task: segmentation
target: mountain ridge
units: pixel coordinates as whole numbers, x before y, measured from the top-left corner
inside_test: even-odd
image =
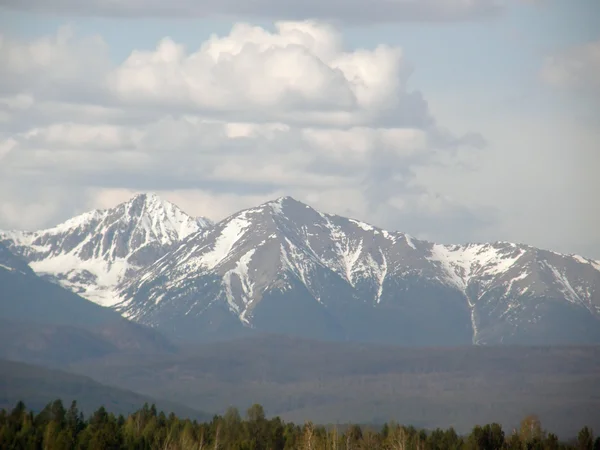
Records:
[[[406,233],[383,230],[357,220],[322,213],[290,197],[281,198],[231,215],[203,234],[193,236],[177,246],[157,263],[146,268],[126,283],[120,293],[122,301],[115,306],[126,316],[149,324],[158,325],[163,321],[161,312],[197,316],[212,308],[217,313],[215,303],[219,303],[251,329],[254,324],[253,314],[265,299],[288,291],[301,292],[305,302],[303,311],[320,304],[324,308],[318,320],[331,322],[327,313],[334,308],[397,303],[401,292],[412,289],[421,290],[401,306],[414,310],[424,307],[414,297],[428,297],[434,289],[440,291],[437,296],[456,297],[450,318],[460,323],[468,312],[473,343],[503,342],[507,331],[517,333],[515,329],[496,333],[491,329],[480,332],[489,314],[497,310],[497,320],[516,317],[514,310],[530,309],[529,314],[548,305],[547,298],[566,299],[558,306],[568,315],[581,315],[580,308],[587,309],[586,328],[597,340],[599,308],[600,265],[595,261],[538,249],[527,245],[500,242],[489,244],[442,245],[416,239]],[[450,303],[430,298],[430,312],[436,314],[449,307]],[[572,280],[585,277],[583,286]]]
[[[370,340],[409,344],[474,344],[559,342],[600,342],[600,262],[575,255],[566,255],[521,244],[499,241],[492,243],[445,245],[417,239],[405,233],[388,231],[358,220],[320,212],[288,195],[235,213],[220,221],[177,236],[130,271],[106,290],[111,306],[129,319],[173,333],[179,338],[203,339],[207,336],[235,336],[249,331],[284,332],[346,340]],[[13,240],[11,245],[27,258],[31,251]],[[80,294],[94,302],[93,287]],[[38,272],[44,264],[34,262],[31,266]],[[165,218],[152,218],[161,225]],[[67,278],[58,281],[69,287]]]

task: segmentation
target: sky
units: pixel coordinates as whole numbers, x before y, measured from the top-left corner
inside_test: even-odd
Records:
[[[0,229],[41,229],[91,209],[112,207],[139,192],[154,192],[192,214],[218,220],[242,209],[288,194],[324,212],[336,213],[440,243],[510,241],[600,259],[600,4],[597,0],[265,0],[170,0],[0,0]]]

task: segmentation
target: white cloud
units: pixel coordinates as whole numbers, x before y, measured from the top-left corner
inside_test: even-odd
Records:
[[[164,38],[153,51],[135,51],[119,66],[111,68],[107,46],[99,36],[77,39],[69,27],[61,28],[56,36],[45,37],[29,42],[20,42],[0,35],[0,84],[7,94],[29,96],[40,102],[87,104],[89,112],[116,114],[110,109],[127,108],[131,114],[159,117],[166,111],[201,115],[239,122],[283,122],[307,125],[356,126],[386,123],[387,126],[421,126],[431,122],[426,103],[418,91],[407,91],[406,83],[411,71],[400,48],[381,45],[373,49],[345,50],[341,35],[332,26],[313,21],[298,22],[276,22],[274,32],[246,24],[236,24],[226,37],[211,36],[197,51],[189,52],[169,38]]]
[[[224,36],[213,36],[198,48],[188,49],[166,37],[152,50],[135,51],[120,65],[111,64],[108,47],[100,37],[81,37],[64,27],[55,35],[27,42],[0,37],[0,228],[34,228],[54,224],[88,208],[109,207],[141,191],[154,191],[191,213],[218,220],[235,211],[283,195],[292,195],[323,210],[366,220],[380,226],[407,231],[420,237],[447,242],[509,239],[564,251],[570,248],[590,256],[586,249],[600,246],[595,226],[598,222],[595,194],[600,188],[594,168],[598,167],[598,133],[586,129],[565,111],[552,121],[531,117],[521,111],[495,112],[494,120],[480,113],[486,109],[481,95],[448,90],[441,93],[453,96],[441,111],[431,112],[428,96],[408,87],[412,69],[402,49],[383,45],[362,49],[347,48],[337,28],[314,20],[301,22],[279,22],[271,29],[240,23]],[[599,86],[597,43],[564,52],[547,61],[543,75],[549,84],[591,92]],[[421,1],[418,7],[437,11],[440,18],[484,4],[470,1],[443,2]],[[100,3],[78,2],[80,8],[102,7],[116,13],[136,4],[124,2]],[[477,132],[456,136],[452,128],[483,130],[493,143],[489,144]],[[417,2],[385,2],[387,8],[416,8]],[[345,2],[344,14],[350,19],[359,0]],[[370,3],[368,13],[386,14]],[[331,4],[308,3],[308,10]],[[172,8],[170,2],[159,2],[156,7]],[[22,0],[22,7],[35,6],[33,1]],[[44,2],[50,10],[57,3]]]
[[[0,35],[0,93],[31,95],[48,99],[60,97],[64,99],[66,94],[74,95],[79,97],[89,95],[89,91],[97,89],[109,66],[108,48],[100,37],[92,36],[81,39],[76,38],[71,27],[61,27],[56,35],[40,38],[30,42],[23,42],[12,39],[4,35]]]
[[[0,98],[0,105],[11,110],[22,111],[20,110],[25,110],[32,106],[34,102],[34,98],[30,95],[24,94],[20,94],[11,96],[8,97]]]
[[[383,153],[386,158],[410,161],[416,156],[431,157],[433,153],[425,130],[405,128],[352,128],[348,129],[312,128],[301,128],[280,124],[233,123],[203,120],[196,117],[166,118],[138,127],[65,123],[33,128],[22,133],[14,134],[2,144],[11,152],[6,154],[6,167],[11,170],[46,171],[49,177],[55,176],[74,182],[91,182],[90,175],[118,177],[126,183],[141,177],[159,178],[176,188],[209,181],[243,183],[258,185],[323,188],[362,183],[366,169],[375,153]]]
[[[139,133],[128,128],[111,125],[92,125],[69,122],[70,123],[56,123],[46,127],[40,128],[34,128],[23,134],[22,140],[32,147],[44,147],[48,149],[71,149],[80,150],[83,148],[87,150],[103,149],[112,150],[110,149],[118,150],[135,147],[135,143],[139,138]]]
[[[208,0],[174,0],[167,2],[160,0],[124,0],[120,1],[100,0],[1,0],[0,5],[10,9],[39,11],[44,12],[104,16],[149,17],[195,17],[226,16],[238,19],[243,17],[300,20],[308,18],[314,18],[362,23],[377,22],[436,21],[474,20],[495,15],[501,12],[507,1],[501,0],[398,0],[394,1],[378,0],[307,0],[300,2],[289,0],[255,0],[251,2],[236,0],[222,0],[217,2]]]
[[[262,28],[245,24],[235,25],[228,36],[221,37],[213,36],[195,52],[187,53],[184,48],[167,38],[163,39],[154,51],[133,52],[126,61],[109,75],[109,87],[119,100],[130,105],[161,105],[207,113],[221,113],[254,120],[279,120],[336,125],[358,125],[376,122],[384,115],[392,114],[413,99],[403,83],[410,72],[400,49],[382,45],[372,50],[344,51],[341,36],[330,26],[311,21],[303,22],[279,22],[275,24],[276,31],[272,33]]]
[[[570,48],[558,54],[548,57],[545,62],[542,72],[542,76],[545,82],[550,85],[562,88],[568,88],[595,92],[596,94],[600,94],[600,40]]]
[[[600,166],[599,129],[581,122],[580,116],[568,109],[546,110],[533,115],[528,111],[511,109],[495,111],[494,119],[473,115],[468,124],[482,131],[491,142],[485,151],[470,155],[471,165],[464,167],[456,163],[451,166],[431,164],[414,167],[412,183],[425,192],[444,193],[449,200],[475,214],[466,224],[483,220],[479,227],[468,229],[461,239],[479,241],[502,240],[521,242],[566,253],[577,253],[596,258],[600,258],[600,235],[596,229],[600,219],[600,209],[596,207],[600,183],[596,170]],[[440,222],[441,230],[431,230],[430,235],[449,242],[457,240],[458,232],[446,219]],[[455,115],[454,103],[462,100],[462,96],[435,107],[436,115],[446,119]],[[455,213],[461,208],[452,208]]]
[[[382,129],[361,127],[355,127],[347,129],[308,128],[303,130],[303,137],[305,141],[317,148],[325,160],[330,159],[341,165],[357,166],[367,164],[374,152],[388,152],[395,155],[409,157],[420,152],[427,152],[430,148],[427,134],[423,129],[407,128],[386,128]]]
[[[81,212],[86,200],[86,189],[74,189],[67,184],[59,185],[55,183],[43,181],[43,177],[29,175],[21,172],[17,177],[6,176],[4,172],[0,171],[0,211],[1,229],[37,229],[40,224],[48,223],[48,219],[65,219]],[[1,163],[0,168],[5,166]]]
[[[17,144],[17,143],[14,139],[10,138],[0,142],[0,161],[1,161],[14,149]]]
[[[436,203],[437,193],[415,182],[415,169],[433,162],[449,167],[465,158],[461,152],[482,150],[483,140],[474,135],[456,136],[437,125],[421,93],[406,89],[411,70],[401,49],[381,45],[372,49],[346,50],[342,37],[333,26],[314,21],[277,23],[273,31],[244,24],[236,25],[227,36],[213,36],[192,53],[170,39],[163,39],[154,51],[134,51],[120,66],[109,65],[106,46],[100,38],[82,39],[66,32],[31,42],[2,41],[3,68],[0,77],[13,83],[14,90],[2,100],[8,118],[0,128],[0,179],[0,227],[42,227],[93,207],[109,207],[139,191],[154,191],[192,213],[219,219],[232,212],[283,195],[293,195],[325,211],[348,215],[392,228],[418,228],[421,221],[447,217],[458,229],[471,229],[460,221],[471,220],[478,214],[454,199]]]
[[[44,222],[47,218],[57,214],[57,209],[61,207],[56,202],[45,200],[41,198],[37,201],[25,202],[21,199],[17,199],[3,198],[0,204],[0,213],[4,228],[9,229],[32,229]]]

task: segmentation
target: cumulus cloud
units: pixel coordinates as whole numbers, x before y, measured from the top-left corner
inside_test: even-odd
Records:
[[[160,0],[125,0],[116,2],[107,0],[0,0],[0,5],[11,9],[99,16],[150,17],[196,17],[225,16],[237,18],[281,18],[291,20],[299,20],[310,18],[364,23],[369,22],[441,21],[473,20],[498,14],[504,5],[504,0],[364,0],[307,0],[300,2],[289,0],[255,0],[250,2],[241,0],[222,0],[217,2],[208,0],[174,0],[167,2]]]
[[[48,36],[29,42],[22,42],[0,34],[0,95],[12,95],[16,92],[22,93],[25,89],[27,95],[41,96],[46,99],[79,100],[86,97],[102,83],[102,78],[109,66],[108,48],[100,37],[92,36],[81,39],[75,37],[73,30],[69,27],[61,27],[54,36]]]
[[[97,107],[142,108],[164,114],[166,108],[173,112],[200,114],[227,120],[262,122],[283,121],[308,125],[357,126],[377,123],[389,126],[421,126],[432,121],[425,101],[419,91],[407,91],[406,82],[412,71],[400,48],[381,45],[373,49],[345,50],[341,35],[332,26],[312,21],[298,22],[276,22],[274,32],[244,23],[235,25],[227,36],[212,36],[198,50],[189,52],[170,38],[164,38],[153,51],[134,51],[119,67],[109,65],[107,46],[99,37],[76,39],[69,28],[60,29],[57,35],[23,43],[0,36],[0,83],[9,93],[23,91],[41,100],[89,102]]]
[[[261,121],[277,120],[345,126],[379,122],[393,113],[397,119],[421,123],[428,121],[426,107],[419,93],[408,93],[404,84],[411,71],[404,59],[401,49],[382,45],[370,50],[345,51],[341,37],[333,27],[307,20],[305,22],[276,22],[274,33],[250,24],[236,24],[229,35],[222,37],[214,35],[195,52],[187,53],[185,49],[168,38],[162,40],[154,51],[134,51],[125,62],[108,75],[108,88],[124,104],[169,106],[203,113],[220,113],[246,120]]]
[[[562,52],[547,58],[542,71],[542,76],[545,82],[555,87],[572,89],[590,91],[600,94],[600,40],[569,48]]]
[[[110,64],[105,43],[99,37],[81,38],[62,28],[56,35],[24,43],[4,37],[0,40],[0,81],[11,82],[11,91],[0,97],[0,159],[0,227],[33,228],[50,225],[91,207],[109,207],[139,191],[155,191],[192,213],[218,219],[234,211],[282,195],[293,195],[322,209],[394,227],[389,217],[413,217],[417,220],[441,214],[458,220],[470,218],[468,207],[439,196],[435,209],[428,211],[423,200],[437,195],[414,183],[414,169],[423,164],[453,165],[464,151],[480,151],[486,143],[476,133],[458,137],[436,123],[422,94],[406,86],[412,70],[401,48],[382,45],[367,49],[347,49],[336,27],[316,21],[276,22],[273,30],[241,23],[224,36],[212,36],[196,50],[188,50],[168,37],[160,41],[154,50],[135,50],[119,65]],[[405,198],[402,207],[392,199]]]

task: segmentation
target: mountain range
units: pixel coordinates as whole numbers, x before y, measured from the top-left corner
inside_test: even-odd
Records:
[[[320,212],[288,196],[234,214],[217,223],[191,216],[153,194],[140,194],[115,208],[83,214],[53,228],[33,232],[13,231],[0,232],[6,258],[17,257],[11,262],[0,261],[0,271],[30,271],[93,302],[106,306],[132,321],[155,328],[170,337],[193,342],[224,339],[264,332],[321,339],[425,346],[460,345],[600,343],[600,262],[575,255],[566,255],[521,244],[505,242],[457,245],[443,245],[413,238],[409,234],[381,229],[360,221]]]

